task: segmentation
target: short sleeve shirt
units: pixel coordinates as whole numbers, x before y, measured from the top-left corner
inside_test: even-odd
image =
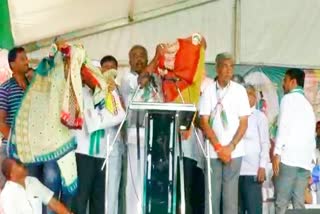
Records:
[[[11,128],[13,124],[15,119],[15,116],[21,104],[23,96],[24,96],[24,91],[17,83],[14,78],[10,78],[10,79],[3,83],[0,87],[0,110],[6,111],[7,113],[6,123],[7,123]],[[3,140],[3,143],[6,143],[6,140]]]
[[[248,97],[245,88],[236,82],[231,81],[224,89],[220,88],[217,82],[213,82],[208,85],[205,89],[200,99],[199,112],[200,116],[212,116],[214,121],[212,127],[219,141],[223,145],[228,145],[233,138],[239,126],[240,117],[249,116],[251,113]],[[242,140],[241,140],[232,154],[232,158],[244,156],[244,146]],[[214,114],[215,110],[220,99],[226,116],[227,126],[224,126],[223,119],[219,110]],[[211,146],[210,154],[211,158],[217,158],[217,155]]]
[[[36,207],[34,203],[35,200],[39,200],[41,202],[45,205],[48,205],[54,194],[51,190],[46,187],[36,178],[27,176],[25,180],[25,188],[19,184],[15,183],[11,181],[7,181],[2,192],[0,196],[0,202],[5,213],[16,214],[35,214]]]

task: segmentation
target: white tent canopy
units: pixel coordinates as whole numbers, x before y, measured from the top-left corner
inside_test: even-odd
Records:
[[[206,54],[207,61],[212,61],[217,53],[227,51],[235,54],[238,63],[309,67],[315,68],[320,66],[320,49],[316,47],[320,33],[320,1],[316,0],[303,1],[299,0],[173,0],[119,0],[115,1],[107,0],[65,0],[47,1],[35,0],[31,1],[17,0],[9,0],[10,16],[13,36],[16,44],[25,44],[39,41],[28,46],[39,50],[30,53],[32,58],[41,58],[47,54],[47,48],[56,35],[63,35],[70,41],[83,43],[87,50],[90,57],[97,60],[107,54],[113,54],[121,63],[126,64],[130,47],[135,44],[143,44],[152,55],[157,44],[161,42],[169,42],[181,37],[189,36],[192,32],[199,32],[207,38],[208,48]]]
[[[255,63],[281,65],[294,65],[304,67],[309,67],[313,68],[320,67],[320,50],[319,46],[320,34],[320,1],[316,0],[310,0],[306,1],[300,0],[245,0],[241,2],[241,17],[240,21],[241,25],[240,47],[240,62],[245,63]]]

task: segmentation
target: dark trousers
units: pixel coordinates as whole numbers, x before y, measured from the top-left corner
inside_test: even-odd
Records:
[[[239,214],[246,214],[244,213],[251,214],[262,214],[262,185],[256,181],[255,176],[240,176],[239,179]]]
[[[205,204],[205,194],[204,175],[203,170],[197,167],[197,162],[194,160],[189,158],[183,157],[184,171],[185,193],[185,207],[186,205],[185,213],[188,214],[204,214]],[[177,189],[180,190],[180,184]],[[180,194],[179,192],[178,198],[180,199]],[[180,177],[177,178],[180,179]]]
[[[87,206],[89,201],[89,214],[105,214],[105,170],[101,172],[101,168],[103,164],[104,160],[103,158],[98,158],[92,157],[85,155],[80,154],[76,154],[77,167],[78,173],[78,192],[74,198],[73,203],[73,212],[77,214],[86,214]]]
[[[196,214],[204,214],[205,212],[205,182],[204,171],[200,168],[196,166],[194,169],[193,176],[194,181],[193,184],[193,198],[194,204],[193,213]]]

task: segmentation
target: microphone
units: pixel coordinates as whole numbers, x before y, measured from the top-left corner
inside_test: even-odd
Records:
[[[147,80],[147,82],[151,84],[154,88],[157,88],[158,87],[154,76],[151,74],[146,72],[141,74],[140,74],[138,78],[138,82],[140,86],[140,89],[144,88],[143,87],[143,83],[142,85],[143,80]]]
[[[171,81],[176,83],[177,82],[181,80],[179,77],[163,77],[163,80],[167,81]]]
[[[158,91],[157,88],[158,87],[155,79],[155,76],[151,75],[150,75],[149,79],[150,77],[150,82],[155,90]]]

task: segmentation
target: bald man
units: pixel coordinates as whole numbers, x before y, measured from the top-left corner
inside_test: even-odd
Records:
[[[3,189],[0,196],[0,204],[2,205],[4,213],[13,214],[21,214],[25,213],[32,214],[37,214],[34,202],[35,200],[39,200],[45,205],[46,205],[56,213],[61,214],[71,214],[71,212],[61,203],[53,197],[54,193],[46,187],[36,178],[28,176],[28,172],[26,168],[20,163],[12,159],[6,158],[2,163],[2,172],[6,179],[7,180]]]

